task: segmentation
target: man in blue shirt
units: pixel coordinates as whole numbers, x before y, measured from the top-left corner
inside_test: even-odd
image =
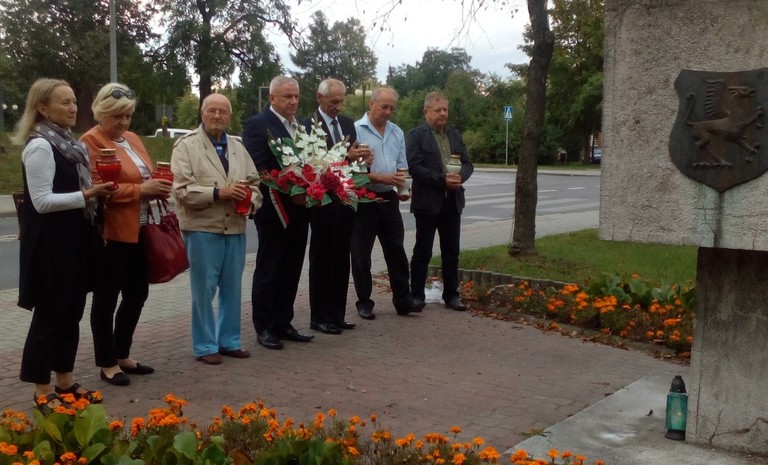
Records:
[[[371,254],[375,239],[378,237],[386,261],[394,305],[398,315],[406,315],[412,312],[420,312],[425,305],[423,300],[415,301],[410,293],[408,259],[404,249],[404,228],[399,203],[410,198],[407,186],[407,165],[404,132],[389,120],[396,109],[398,95],[392,88],[382,87],[373,91],[369,105],[369,111],[355,123],[359,143],[368,145],[374,156],[368,176],[372,182],[365,187],[375,192],[385,202],[359,203],[354,222],[351,245],[351,260],[352,272],[357,298],[356,307],[361,318],[372,320],[376,317],[373,309],[375,304],[372,300]]]

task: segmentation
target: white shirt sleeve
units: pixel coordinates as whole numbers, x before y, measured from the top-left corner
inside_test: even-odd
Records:
[[[22,161],[25,167],[27,184],[31,200],[36,211],[41,214],[80,208],[85,208],[85,200],[84,195],[80,190],[68,193],[53,193],[53,182],[56,166],[53,156],[53,151],[49,143],[42,138],[31,139],[22,152]]]

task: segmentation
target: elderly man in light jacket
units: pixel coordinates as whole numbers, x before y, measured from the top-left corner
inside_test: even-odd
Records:
[[[226,130],[231,120],[232,111],[230,101],[222,94],[212,94],[204,99],[201,109],[202,125],[175,143],[171,160],[174,177],[173,189],[177,202],[177,212],[190,264],[190,278],[192,313],[192,334],[193,352],[198,361],[211,365],[220,365],[223,356],[246,358],[250,355],[248,351],[241,348],[240,336],[241,304],[241,279],[245,264],[246,228],[246,216],[257,210],[262,204],[262,197],[258,188],[259,178],[255,165],[239,139],[227,136]],[[250,206],[239,215],[235,209],[236,202],[244,202],[250,192]],[[218,288],[218,315],[214,315],[212,302]]]

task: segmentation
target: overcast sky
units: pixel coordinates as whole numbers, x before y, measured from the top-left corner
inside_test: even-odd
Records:
[[[510,74],[504,63],[528,63],[528,57],[517,48],[522,42],[523,30],[529,19],[523,0],[512,0],[513,5],[518,3],[519,11],[513,16],[511,7],[499,9],[493,5],[476,13],[473,21],[466,5],[472,0],[464,0],[464,8],[461,0],[404,0],[394,8],[389,21],[390,30],[381,31],[372,25],[392,4],[394,0],[370,0],[366,2],[351,0],[303,0],[297,5],[295,0],[288,0],[292,5],[292,15],[305,28],[310,22],[310,17],[316,10],[322,10],[331,24],[352,17],[359,18],[366,29],[368,45],[378,57],[377,78],[383,82],[386,78],[388,66],[396,67],[404,64],[415,65],[429,47],[448,51],[451,47],[463,47],[472,58],[471,66],[486,74],[492,73],[508,78]],[[290,59],[287,41],[278,33],[268,38],[275,44],[285,66],[290,70],[295,69]],[[442,27],[428,27],[431,25],[442,25]]]

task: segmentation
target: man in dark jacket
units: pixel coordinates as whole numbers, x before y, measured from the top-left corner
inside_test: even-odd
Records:
[[[413,179],[411,209],[416,221],[416,239],[411,262],[411,291],[415,300],[424,300],[427,269],[431,258],[435,232],[439,232],[444,287],[442,296],[447,308],[461,311],[467,310],[458,293],[458,267],[460,244],[461,215],[465,202],[463,183],[472,175],[474,168],[468,156],[461,134],[455,129],[447,127],[448,113],[448,102],[445,96],[437,92],[431,92],[425,99],[424,108],[426,123],[409,131],[406,140],[406,151],[410,173]],[[454,165],[457,174],[449,173],[450,165]]]
[[[283,345],[281,339],[303,342],[309,342],[314,336],[302,334],[291,325],[294,314],[294,304],[302,269],[308,233],[309,213],[305,206],[292,203],[289,196],[278,192],[262,183],[260,187],[264,199],[262,208],[258,210],[254,216],[259,242],[252,288],[253,321],[259,344],[268,349],[280,349]],[[270,82],[270,105],[246,121],[244,126],[243,141],[259,172],[281,169],[269,146],[270,137],[293,137],[298,123],[295,118],[299,97],[299,85],[295,79],[279,75]]]

